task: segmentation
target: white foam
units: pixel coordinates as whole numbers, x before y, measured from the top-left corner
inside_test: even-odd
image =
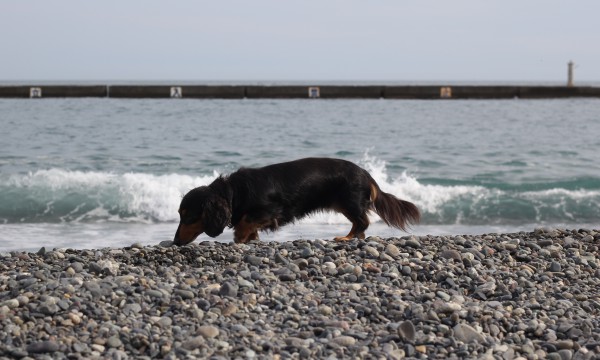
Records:
[[[147,174],[131,173],[123,175],[122,184],[120,188],[121,195],[125,198],[128,198],[127,207],[131,212],[149,214],[154,218],[160,221],[174,221],[180,219],[177,211],[182,196],[190,190],[196,187],[210,184],[218,175],[215,171],[211,176],[194,177],[185,175],[174,174],[158,176]]]
[[[14,175],[9,178],[8,184],[14,188],[26,189],[28,193],[47,206],[74,195],[93,198],[100,206],[82,215],[78,215],[77,221],[86,218],[100,218],[116,221],[146,221],[150,218],[159,221],[174,221],[178,220],[177,208],[183,194],[195,187],[210,184],[218,175],[215,170],[212,175],[194,177],[180,174],[157,175],[138,173],[117,174],[102,172],[92,172],[72,171],[60,169],[38,170],[27,175]],[[109,214],[109,209],[118,208],[118,213],[126,212],[130,214],[129,219]],[[75,213],[83,204],[73,204],[71,213]]]
[[[550,197],[555,198],[568,198],[574,200],[587,200],[594,197],[600,197],[600,191],[596,190],[587,190],[581,189],[575,190],[571,190],[560,188],[555,188],[546,190],[525,192],[521,195],[523,198],[530,199],[545,199]]]
[[[490,195],[490,190],[479,186],[448,186],[424,184],[420,183],[416,178],[405,171],[399,176],[395,178],[390,178],[387,173],[386,162],[371,156],[367,152],[360,163],[371,175],[383,191],[390,193],[401,199],[415,203],[422,212],[436,213],[442,205],[458,198],[467,196],[473,198],[483,198]]]
[[[11,185],[22,188],[34,189],[37,197],[49,204],[73,194],[93,197],[99,206],[76,217],[75,222],[87,219],[103,219],[107,221],[128,222],[147,222],[151,221],[170,222],[179,220],[177,210],[182,196],[194,187],[210,184],[219,174],[214,170],[212,175],[194,176],[177,174],[157,175],[138,173],[119,174],[103,172],[87,172],[58,169],[36,171],[25,176],[11,176],[10,181]],[[488,190],[474,186],[447,186],[422,184],[414,177],[405,172],[395,178],[389,178],[385,161],[380,160],[366,152],[358,163],[368,171],[384,191],[414,203],[424,212],[435,213],[444,204],[462,196],[485,197]],[[344,224],[349,222],[342,214],[327,212],[319,212],[299,222],[306,224]],[[371,215],[371,222],[380,221],[376,215]],[[73,204],[73,212],[78,209],[81,204]],[[63,215],[63,219],[73,219]]]

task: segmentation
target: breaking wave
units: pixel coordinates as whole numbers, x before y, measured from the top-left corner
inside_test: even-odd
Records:
[[[146,223],[174,222],[178,220],[177,208],[183,194],[195,187],[210,184],[218,175],[218,169],[214,169],[210,175],[192,176],[179,174],[157,175],[138,173],[81,172],[55,168],[22,175],[0,175],[0,222],[9,223],[123,222]],[[600,179],[582,179],[565,183],[547,183],[520,185],[501,184],[493,186],[469,183],[457,184],[442,180],[420,180],[406,172],[396,177],[390,177],[387,172],[386,163],[366,154],[359,164],[368,170],[384,191],[415,203],[423,214],[422,224],[455,224],[476,225],[546,223],[594,223],[600,219]],[[326,224],[348,222],[342,215],[330,213],[318,213],[302,221],[303,223]]]

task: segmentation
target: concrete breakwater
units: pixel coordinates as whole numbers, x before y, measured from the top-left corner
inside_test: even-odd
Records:
[[[600,97],[600,87],[584,86],[573,87],[561,86],[500,86],[458,85],[454,86],[438,85],[421,86],[417,85],[326,85],[322,86],[294,85],[153,85],[0,85],[0,98],[93,97],[128,98],[199,98],[240,99],[279,98],[286,99],[317,98],[332,99],[336,98],[393,99],[505,99],[520,98],[529,99],[581,97]]]

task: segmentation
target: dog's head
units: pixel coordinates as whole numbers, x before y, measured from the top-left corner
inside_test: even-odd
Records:
[[[194,189],[187,193],[183,198],[179,207],[180,223],[174,238],[174,244],[179,246],[187,244],[191,242],[204,232],[211,237],[215,237],[221,234],[226,226],[231,222],[231,211],[227,202],[224,198],[220,196],[207,186],[203,186]]]

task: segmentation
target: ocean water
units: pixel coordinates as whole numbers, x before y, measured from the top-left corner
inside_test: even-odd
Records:
[[[411,234],[466,234],[531,230],[536,227],[600,227],[600,99],[510,100],[302,100],[92,99],[0,99],[0,251],[23,250],[35,251],[41,248],[94,248],[127,246],[134,243],[153,244],[172,239],[177,226],[179,200],[189,189],[210,183],[218,174],[227,174],[242,166],[258,166],[310,156],[336,157],[351,160],[367,169],[384,190],[415,203],[423,213],[422,223],[409,229]],[[263,240],[328,239],[348,232],[350,224],[342,215],[322,212],[272,233],[262,235]],[[374,215],[367,235],[402,236],[407,233],[384,226]],[[227,231],[215,240],[232,241],[231,231]],[[204,235],[195,241],[212,240]]]

